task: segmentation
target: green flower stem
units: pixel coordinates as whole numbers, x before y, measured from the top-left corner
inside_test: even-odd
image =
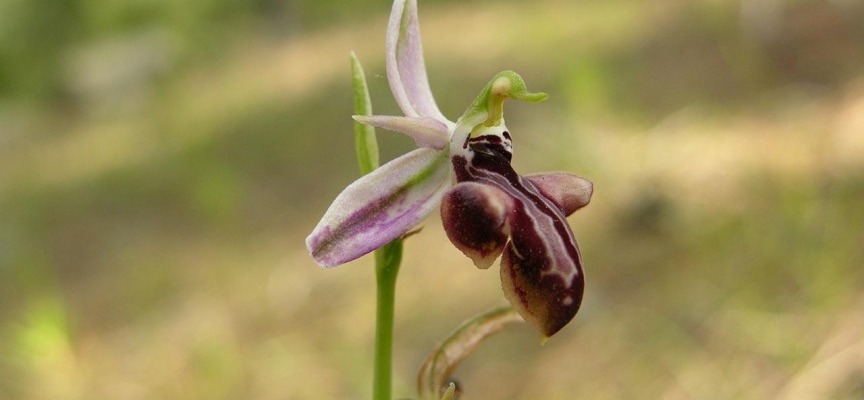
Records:
[[[392,400],[392,355],[396,280],[401,263],[403,246],[402,239],[397,239],[375,251],[377,294],[375,345],[373,388],[373,400]],[[379,166],[378,147],[374,128],[360,124],[355,122],[355,144],[361,173],[365,175]],[[364,72],[359,61],[352,51],[351,55],[352,83],[354,98],[354,111],[356,115],[372,115],[372,107]]]
[[[392,357],[396,278],[397,279],[402,257],[403,244],[401,239],[396,239],[375,252],[377,286],[377,295],[374,370],[373,389],[373,400],[392,400]]]

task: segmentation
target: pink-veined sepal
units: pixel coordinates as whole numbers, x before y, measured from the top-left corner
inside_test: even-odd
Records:
[[[387,30],[385,45],[386,55],[386,68],[388,81],[396,101],[407,117],[427,117],[436,119],[443,122],[447,120],[440,111],[434,99],[429,85],[423,53],[419,25],[416,0],[396,0],[393,4]]]
[[[382,116],[368,116],[354,115],[354,120],[362,124],[381,128],[406,134],[414,139],[418,147],[424,147],[441,150],[447,147],[449,143],[449,133],[447,125],[438,120],[432,118],[418,117]]]
[[[426,148],[421,148],[395,159],[352,183],[336,198],[311,234],[306,239],[307,249],[317,263],[325,267],[333,267],[353,260],[372,251],[401,236],[421,222],[438,206],[442,195],[451,184],[447,153]]]

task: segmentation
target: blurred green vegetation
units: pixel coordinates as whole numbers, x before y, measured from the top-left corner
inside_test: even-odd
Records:
[[[8,0],[0,2],[0,399],[218,399],[222,398],[359,399],[370,396],[374,298],[372,262],[366,259],[332,270],[319,269],[307,255],[302,241],[337,193],[357,176],[352,134],[349,51],[355,50],[366,68],[376,113],[398,114],[384,77],[382,48],[389,1],[280,1]],[[433,93],[445,114],[455,119],[494,73],[506,68],[520,72],[531,89],[551,94],[546,103],[508,105],[508,124],[514,134],[516,168],[524,173],[563,169],[592,179],[596,192],[591,205],[570,218],[587,263],[588,284],[584,307],[573,323],[541,348],[527,326],[504,332],[486,343],[456,373],[470,399],[664,398],[669,399],[864,398],[864,207],[864,3],[820,0],[506,1],[420,1],[420,18]],[[397,301],[396,396],[413,396],[413,375],[428,351],[463,319],[503,302],[496,271],[477,271],[448,242],[434,216],[408,241]],[[381,131],[382,161],[413,148],[411,139]]]

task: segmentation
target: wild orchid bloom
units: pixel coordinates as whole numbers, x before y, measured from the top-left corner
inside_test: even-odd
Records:
[[[325,267],[337,266],[366,254],[403,235],[423,220],[439,205],[446,233],[453,244],[473,260],[477,268],[486,269],[503,253],[500,273],[505,296],[523,318],[534,326],[546,337],[553,335],[572,319],[581,304],[584,282],[580,251],[565,217],[590,202],[592,184],[586,179],[563,173],[520,176],[511,167],[511,137],[503,118],[503,100],[511,98],[533,102],[545,99],[547,95],[528,93],[521,77],[511,70],[498,73],[455,123],[445,118],[436,105],[428,83],[422,51],[415,0],[395,0],[389,21],[386,40],[386,69],[391,90],[405,116],[353,116],[360,123],[404,133],[414,138],[420,148],[393,160],[349,185],[335,200],[306,241],[308,250],[317,263]]]

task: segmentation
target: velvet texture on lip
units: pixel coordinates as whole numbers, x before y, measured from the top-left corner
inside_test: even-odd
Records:
[[[521,77],[513,71],[503,71],[493,78],[456,122],[448,120],[439,110],[429,87],[421,45],[416,0],[396,0],[393,4],[386,37],[386,69],[391,91],[405,116],[353,116],[360,123],[404,133],[414,138],[420,148],[393,160],[348,186],[334,201],[306,241],[307,249],[318,264],[327,267],[340,265],[366,254],[403,235],[418,224],[440,205],[445,230],[452,243],[482,269],[488,268],[501,256],[501,282],[505,296],[521,316],[547,338],[565,326],[579,310],[584,290],[584,276],[580,251],[566,216],[589,203],[593,188],[589,181],[566,172],[523,176],[516,174],[510,163],[513,155],[512,138],[503,119],[503,102],[509,98],[532,102],[546,99],[546,94],[528,92]]]

